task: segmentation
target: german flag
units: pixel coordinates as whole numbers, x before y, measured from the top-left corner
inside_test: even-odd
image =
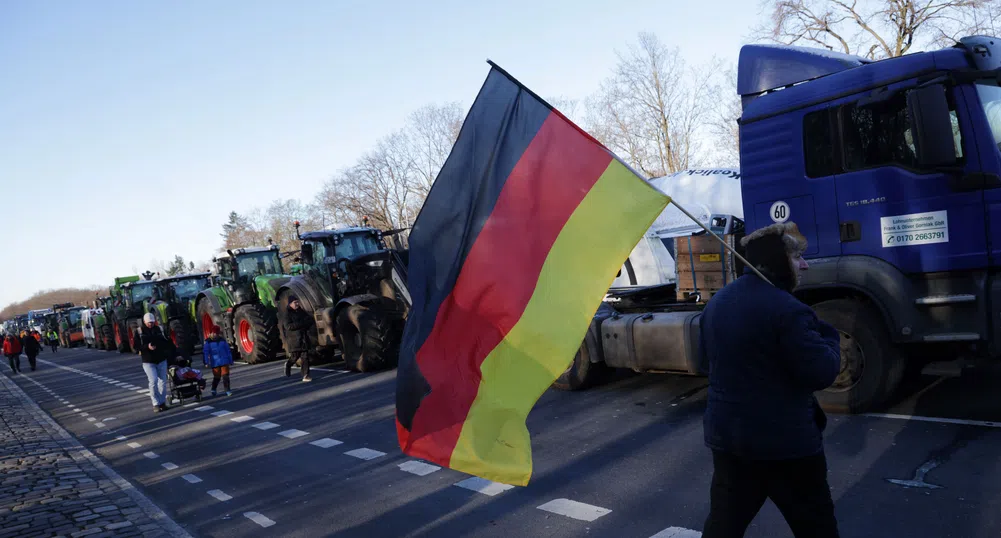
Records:
[[[622,263],[670,200],[620,161],[611,152],[492,62],[491,70],[465,120],[457,140],[427,198],[410,235],[408,286],[414,303],[403,334],[397,377],[397,429],[400,446],[406,454],[484,478],[515,485],[527,485],[532,472],[531,444],[525,418],[538,399],[572,361],[593,316]]]

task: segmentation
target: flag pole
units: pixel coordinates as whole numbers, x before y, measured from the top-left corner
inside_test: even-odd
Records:
[[[713,232],[697,218],[690,213],[676,202],[672,197],[669,203],[674,205],[678,209],[721,243],[722,246],[732,254],[738,258],[743,264],[749,268],[759,277],[770,284],[775,285],[766,277],[755,267],[751,264],[731,247],[719,236]]]

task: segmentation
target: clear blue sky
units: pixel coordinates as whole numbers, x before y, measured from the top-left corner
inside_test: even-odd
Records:
[[[397,2],[333,0],[245,1],[123,1],[59,2],[52,0],[6,0],[0,4],[0,213],[6,247],[0,254],[0,307],[46,288],[110,284],[113,277],[145,270],[153,259],[207,259],[220,247],[220,228],[230,210],[244,211],[279,198],[311,199],[330,175],[353,161],[380,137],[399,128],[410,112],[430,102],[472,101],[488,70],[487,57],[497,62],[542,96],[582,97],[594,91],[615,63],[614,50],[634,41],[639,31],[652,31],[695,64],[715,55],[733,61],[751,26],[761,20],[757,1],[722,0],[710,4],[666,0],[547,0]]]

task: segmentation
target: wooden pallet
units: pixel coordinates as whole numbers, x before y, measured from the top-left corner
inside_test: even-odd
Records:
[[[715,237],[707,235],[675,237],[677,284],[677,301],[688,301],[689,296],[697,291],[701,292],[701,302],[706,302],[718,291],[737,278],[733,254],[729,250],[724,248]],[[731,249],[736,243],[734,235],[725,235],[721,237]]]

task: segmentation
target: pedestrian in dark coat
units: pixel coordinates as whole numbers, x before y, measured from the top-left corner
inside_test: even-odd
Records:
[[[296,362],[301,360],[302,382],[308,382],[312,380],[309,374],[309,354],[312,349],[311,342],[309,338],[309,330],[313,327],[314,321],[310,315],[303,310],[297,296],[291,295],[288,301],[288,307],[283,325],[284,332],[288,348],[288,358],[285,365],[285,377],[291,377],[291,368]]]
[[[176,347],[171,340],[166,337],[161,327],[156,325],[155,316],[151,313],[146,313],[143,318],[143,322],[135,333],[135,341],[138,352],[142,360],[142,365],[148,379],[150,395],[155,412],[163,411],[168,408],[166,401],[167,383],[167,368],[169,360],[176,357]],[[175,358],[181,361],[181,356]]]
[[[21,341],[22,349],[27,357],[32,371],[36,371],[36,359],[41,350],[41,346],[38,340],[33,333],[29,333],[23,337]]]
[[[821,320],[791,293],[808,264],[801,257],[808,244],[793,222],[775,224],[758,230],[742,239],[747,258],[772,284],[749,271],[714,295],[706,307],[700,323],[702,347],[709,364],[708,402],[704,417],[704,442],[712,450],[714,467],[710,497],[710,512],[704,529],[703,538],[739,538],[769,497],[779,509],[797,538],[833,538],[839,536],[827,475],[827,465],[821,435],[827,421],[813,393],[831,386],[840,371],[839,331]]]

